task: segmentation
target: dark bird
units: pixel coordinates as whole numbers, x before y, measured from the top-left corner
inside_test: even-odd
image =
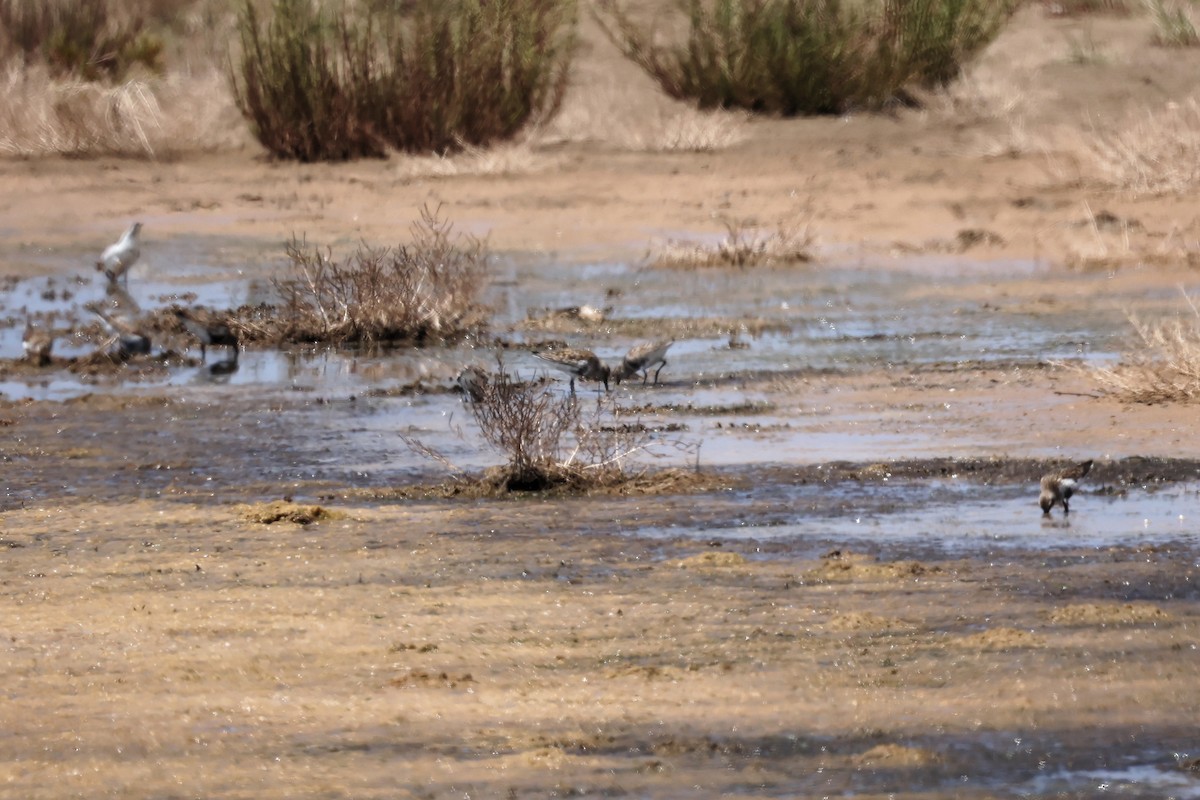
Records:
[[[85,303],[84,308],[96,315],[113,336],[103,347],[117,343],[117,356],[123,359],[135,355],[149,354],[151,349],[150,338],[140,330],[136,319],[120,310],[107,309],[97,302]]]
[[[96,270],[104,272],[110,283],[115,283],[122,278],[128,283],[127,272],[140,257],[140,248],[139,235],[142,226],[142,222],[134,222],[124,233],[117,242],[107,247],[103,252],[100,260],[96,262]]]
[[[54,337],[50,332],[38,327],[33,326],[31,322],[27,321],[22,340],[25,358],[35,366],[42,367],[49,365],[51,361],[51,352],[54,342]]]
[[[535,357],[545,362],[554,368],[570,376],[570,391],[574,394],[574,382],[577,379],[603,382],[606,392],[609,388],[609,379],[612,372],[591,350],[571,348],[563,348],[533,353]]]
[[[1078,487],[1078,482],[1088,474],[1093,464],[1093,460],[1089,459],[1064,469],[1046,474],[1041,479],[1040,486],[1041,490],[1039,502],[1045,516],[1049,515],[1054,505],[1061,504],[1064,510],[1064,515],[1069,514],[1069,501]]]
[[[671,341],[639,344],[630,349],[623,359],[622,364],[613,371],[613,377],[618,383],[640,372],[644,374],[643,381],[644,385],[648,382],[651,368],[657,364],[658,368],[654,373],[654,384],[658,383],[659,374],[667,363],[665,356],[668,349],[675,343]]]
[[[199,341],[202,355],[202,361],[206,360],[206,351],[208,346],[221,346],[233,348],[235,354],[240,345],[240,341],[226,322],[215,320],[208,316],[201,313],[180,308],[175,308],[174,313],[187,332]]]

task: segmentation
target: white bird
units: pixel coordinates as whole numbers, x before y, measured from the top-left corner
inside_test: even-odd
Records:
[[[1089,459],[1071,467],[1050,473],[1042,477],[1040,484],[1041,491],[1039,502],[1044,514],[1048,515],[1055,504],[1062,504],[1064,511],[1064,515],[1069,514],[1069,501],[1078,486],[1078,482],[1087,475],[1093,464],[1093,460]]]
[[[590,350],[571,348],[563,348],[533,353],[535,357],[570,376],[570,391],[574,393],[574,379],[599,381],[603,382],[605,389],[609,389],[610,368],[602,363],[596,355]]]
[[[127,273],[140,256],[140,249],[139,235],[142,226],[142,222],[134,222],[124,233],[117,242],[107,247],[103,252],[100,260],[96,262],[96,269],[103,272],[111,283],[115,283],[119,279],[123,278],[128,283]]]
[[[630,349],[624,358],[622,364],[613,371],[613,377],[618,383],[640,372],[644,373],[643,385],[648,382],[651,367],[658,365],[658,369],[654,372],[654,383],[658,383],[659,374],[667,363],[665,356],[668,349],[673,345],[674,340],[660,342],[639,344]]]

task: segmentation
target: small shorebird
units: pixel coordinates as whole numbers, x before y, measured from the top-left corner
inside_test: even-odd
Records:
[[[540,352],[533,352],[534,356],[570,376],[570,390],[573,394],[575,379],[599,381],[603,383],[607,392],[611,371],[608,366],[604,365],[591,350],[571,348],[562,348]]]
[[[187,332],[199,341],[202,355],[202,361],[206,360],[206,350],[208,346],[218,346],[231,347],[236,353],[240,345],[238,338],[226,322],[218,321],[206,315],[180,308],[175,308],[174,313]]]
[[[462,393],[464,401],[478,402],[482,400],[489,385],[489,378],[486,372],[478,366],[471,365],[463,369],[456,378],[457,385]]]
[[[84,308],[96,315],[113,335],[107,344],[118,343],[117,355],[122,359],[134,355],[150,354],[151,344],[149,337],[140,331],[134,319],[123,313],[106,309],[98,302],[84,303]]]
[[[96,262],[96,269],[103,272],[111,283],[116,283],[118,279],[124,278],[125,283],[128,283],[127,273],[140,256],[139,234],[142,226],[142,222],[134,222],[124,233],[117,242],[107,247],[103,252],[100,260]]]
[[[51,352],[55,338],[50,332],[35,326],[28,320],[23,335],[23,347],[25,358],[36,366],[41,367],[48,366],[51,361]]]
[[[622,364],[613,371],[613,377],[618,383],[640,372],[644,375],[643,382],[644,386],[648,382],[651,367],[658,365],[658,369],[654,372],[654,384],[658,383],[659,374],[667,363],[665,356],[668,349],[673,345],[674,341],[670,340],[654,343],[647,343],[636,345],[628,351],[623,360]]]
[[[1069,514],[1069,500],[1075,492],[1079,481],[1087,475],[1093,464],[1093,460],[1089,459],[1064,469],[1046,474],[1041,479],[1040,486],[1041,490],[1039,502],[1045,516],[1049,515],[1054,505],[1061,504],[1064,510],[1064,515]]]

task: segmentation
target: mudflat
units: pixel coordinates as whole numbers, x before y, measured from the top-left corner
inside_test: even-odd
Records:
[[[420,205],[439,206],[459,229],[489,237],[523,310],[528,263],[587,303],[613,286],[650,307],[675,284],[704,333],[659,314],[535,333],[623,351],[630,339],[679,338],[662,386],[622,388],[646,420],[675,423],[700,452],[671,466],[705,474],[689,493],[485,500],[398,500],[393,488],[435,475],[394,440],[398,429],[430,434],[458,409],[448,391],[415,400],[382,386],[382,376],[448,387],[462,353],[364,357],[315,388],[267,380],[222,386],[110,377],[67,399],[0,400],[5,698],[0,707],[0,797],[487,797],[622,796],[1089,797],[1108,788],[1124,797],[1198,797],[1195,673],[1200,615],[1196,424],[1192,406],[1126,404],[1097,389],[1086,358],[1123,351],[1124,314],[1189,314],[1179,289],[1195,292],[1195,192],[1139,189],[1105,143],[1150,117],[1162,126],[1189,107],[1199,54],[1151,47],[1144,18],[1063,18],[1024,9],[956,93],[928,98],[926,109],[822,119],[733,121],[739,140],[710,152],[653,151],[629,143],[674,109],[600,37],[586,36],[576,91],[557,126],[495,168],[470,159],[436,167],[404,158],[333,165],[274,164],[252,148],[154,160],[0,160],[0,268],[12,287],[88,274],[96,253],[134,219],[145,223],[145,269],[174,267],[153,247],[222,245],[228,274],[267,280],[291,235],[339,248],[402,243]],[[671,242],[713,242],[731,225],[747,230],[803,225],[813,234],[812,261],[763,271],[715,268],[716,279],[644,265]],[[1054,463],[1098,459],[1068,518],[1036,508],[1037,477]],[[2,380],[52,385],[57,377],[8,364]],[[864,306],[887,322],[883,341],[853,325]],[[785,333],[828,323],[806,356]],[[1010,341],[1011,353],[962,349],[958,340]],[[746,332],[719,306],[737,294]],[[514,322],[498,334],[519,340],[536,334]]]

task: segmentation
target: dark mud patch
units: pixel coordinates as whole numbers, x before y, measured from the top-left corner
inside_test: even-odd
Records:
[[[608,473],[591,476],[587,473],[581,475],[576,471],[549,479],[540,488],[513,482],[507,468],[495,467],[480,474],[458,476],[446,482],[380,489],[355,489],[329,496],[333,498],[384,501],[407,500],[487,499],[596,497],[648,496],[707,492],[730,487],[729,477],[714,473],[680,469],[671,469],[631,474]]]
[[[840,462],[756,471],[756,480],[830,484],[850,481],[863,483],[954,478],[966,480],[985,485],[1035,483],[1046,473],[1073,463],[1070,459],[1055,460],[995,457],[991,458],[936,458],[883,462]],[[1131,457],[1111,462],[1097,462],[1085,481],[1092,486],[1140,487],[1200,480],[1200,460],[1147,457]]]

